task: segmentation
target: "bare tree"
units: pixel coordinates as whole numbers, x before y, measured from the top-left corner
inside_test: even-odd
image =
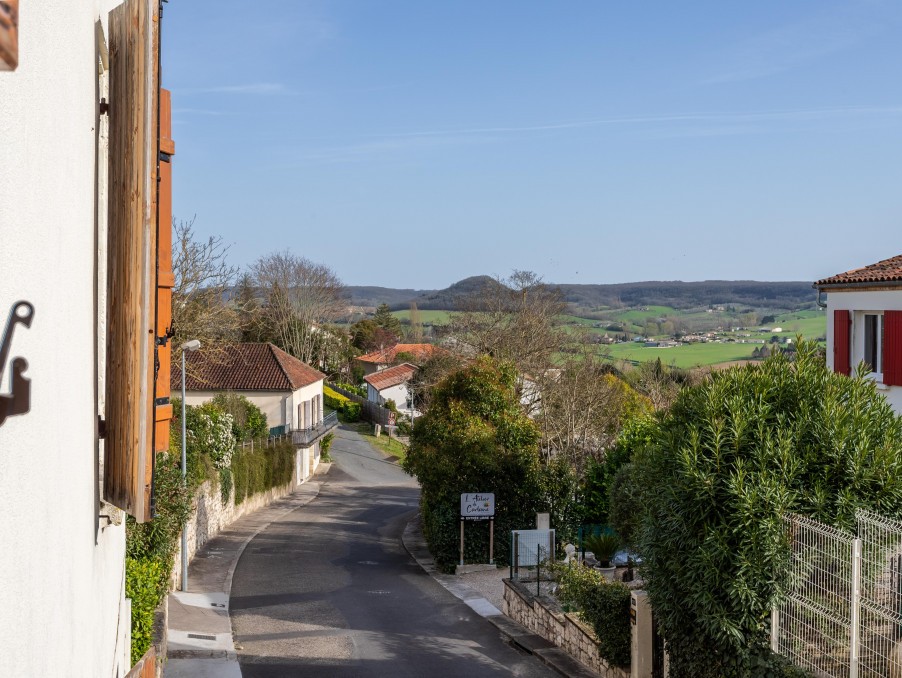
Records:
[[[322,344],[329,341],[325,324],[334,321],[346,311],[346,303],[343,298],[344,286],[336,274],[328,267],[286,251],[263,256],[253,265],[252,270],[255,283],[265,294],[264,312],[267,316],[268,323],[278,341],[286,351],[305,362],[316,364],[323,353]]]
[[[198,238],[194,231],[195,216],[189,220],[173,221],[173,267],[175,282],[172,293],[173,340],[176,347],[191,339],[199,339],[203,345],[206,354],[210,355],[225,343],[236,341],[239,336],[239,319],[234,306],[228,302],[227,295],[235,281],[239,269],[228,264],[227,257],[230,248],[220,236],[211,236],[205,240]]]
[[[565,332],[556,322],[556,317],[563,312],[565,305],[559,291],[545,284],[534,272],[514,271],[510,278],[496,280],[485,285],[479,292],[464,299],[458,305],[458,310],[451,315],[450,332],[459,346],[464,346],[476,353],[514,362],[521,373],[535,375],[550,367],[552,355],[562,349],[567,339]]]

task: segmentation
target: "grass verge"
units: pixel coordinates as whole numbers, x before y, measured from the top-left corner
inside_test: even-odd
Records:
[[[386,454],[397,458],[397,463],[402,463],[406,456],[406,446],[399,442],[397,439],[388,437],[387,433],[383,432],[381,436],[377,438],[373,432],[374,428],[372,423],[366,422],[358,422],[344,425],[352,429],[360,435],[375,449]]]

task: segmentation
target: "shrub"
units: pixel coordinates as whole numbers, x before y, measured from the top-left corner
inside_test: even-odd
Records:
[[[560,487],[556,476],[548,474],[539,459],[539,432],[535,423],[523,413],[516,392],[516,371],[510,363],[497,363],[484,356],[467,367],[450,375],[436,388],[431,409],[417,420],[403,468],[418,478],[421,486],[421,508],[425,535],[438,566],[452,572],[459,557],[459,505],[461,493],[491,492],[495,494],[495,532],[502,535],[534,525],[536,511],[550,508],[555,527],[572,504],[572,486]],[[467,532],[465,560],[485,561],[488,551],[489,525],[473,524]],[[499,563],[508,563],[510,545],[508,539],[497,539],[495,556]]]
[[[359,420],[362,408],[360,404],[351,400],[343,395],[324,385],[323,394],[324,404],[338,413],[339,419],[345,422],[354,422]]]
[[[713,373],[703,384],[683,390],[660,426],[655,443],[634,459],[644,512],[638,538],[649,595],[670,654],[672,677],[733,678],[779,674],[767,646],[771,606],[779,597],[789,555],[781,516],[787,512],[802,513],[839,527],[854,528],[855,509],[866,508],[894,517],[902,516],[902,422],[863,372],[851,379],[828,370],[813,343],[800,340],[795,363],[779,353],[762,363]]]
[[[136,664],[151,646],[153,637],[153,628],[155,612],[168,588],[168,570],[159,560],[152,558],[144,558],[140,559],[126,558],[126,596],[131,599],[131,664]]]
[[[556,595],[567,608],[575,608],[583,619],[593,628],[598,639],[599,655],[610,664],[621,666],[629,665],[631,658],[630,589],[621,582],[608,582],[602,574],[593,569],[577,563],[554,566],[559,585]]]
[[[611,561],[621,544],[620,538],[614,534],[601,534],[587,536],[583,542],[586,550],[592,552],[594,556],[600,563],[602,567],[609,567]]]
[[[233,419],[232,430],[234,436],[237,441],[244,441],[265,436],[269,429],[265,414],[254,404],[244,396],[229,392],[224,392],[216,395],[211,402],[217,408],[223,412],[231,415]]]
[[[334,432],[330,432],[323,437],[320,441],[320,446],[321,460],[327,462],[332,461],[329,451],[334,441]]]
[[[346,422],[355,422],[359,420],[362,412],[362,405],[359,403],[351,401],[346,401],[339,412],[339,417]]]

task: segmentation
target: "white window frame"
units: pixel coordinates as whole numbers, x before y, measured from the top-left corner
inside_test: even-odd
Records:
[[[884,312],[875,310],[853,311],[852,362],[853,369],[860,363],[864,361],[867,342],[866,332],[867,328],[866,317],[871,316],[877,316],[876,354],[877,369],[869,373],[868,377],[880,383],[883,383],[883,344]]]

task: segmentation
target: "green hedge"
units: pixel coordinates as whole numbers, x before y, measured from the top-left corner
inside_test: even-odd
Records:
[[[282,440],[269,447],[263,441],[258,441],[253,448],[249,446],[239,447],[233,455],[231,467],[235,492],[235,505],[241,504],[247,497],[288,483],[292,480],[296,455],[295,448],[290,440]]]
[[[566,607],[575,608],[583,619],[593,628],[598,639],[598,648],[600,656],[611,664],[619,666],[630,665],[631,654],[630,589],[621,582],[608,582],[602,574],[591,568],[579,564],[554,566],[559,584],[557,596]]]
[[[126,558],[126,596],[131,599],[131,665],[136,664],[151,646],[153,635],[153,627],[156,610],[168,590],[168,567],[155,558],[146,558],[138,559]]]

